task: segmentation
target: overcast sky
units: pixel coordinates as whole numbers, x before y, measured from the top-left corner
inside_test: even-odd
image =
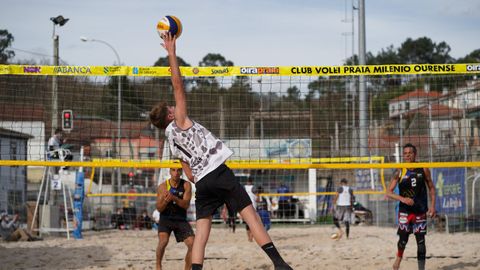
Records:
[[[70,65],[112,65],[117,61],[113,51],[104,44],[80,41],[80,36],[106,41],[116,49],[124,65],[151,66],[159,57],[166,56],[155,29],[157,21],[165,15],[175,15],[183,22],[184,31],[177,44],[177,54],[190,64],[196,66],[207,53],[219,53],[239,66],[341,65],[352,52],[352,40],[345,40],[345,32],[351,32],[353,24],[342,22],[346,15],[351,19],[351,0],[302,0],[298,1],[274,0],[170,0],[147,0],[135,1],[113,0],[86,0],[78,1],[56,0],[0,0],[0,29],[6,29],[14,36],[15,60],[30,59],[41,60],[49,57],[19,51],[23,50],[52,56],[52,36],[53,24],[49,19],[60,14],[71,20],[64,26],[56,29],[60,37],[60,58]],[[429,37],[435,42],[445,41],[452,47],[451,56],[458,58],[480,48],[480,0],[366,0],[366,25],[367,51],[376,52],[393,44],[397,48],[407,38]],[[355,16],[355,45],[358,38],[357,14]]]

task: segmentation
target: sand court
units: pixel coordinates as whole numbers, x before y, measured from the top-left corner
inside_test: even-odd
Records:
[[[0,253],[1,269],[155,269],[156,231],[116,231],[84,232],[84,240],[68,240],[63,237],[47,237],[42,241],[30,242],[0,243]],[[395,228],[357,226],[352,228],[350,239],[343,238],[339,240],[330,240],[331,226],[284,227],[274,226],[269,232],[281,253],[294,269],[391,269],[396,249],[397,238],[395,234]],[[243,226],[239,226],[235,235],[222,226],[213,227],[206,253],[204,269],[273,269],[268,258],[255,243],[248,242]],[[480,269],[480,233],[463,233],[449,234],[431,231],[427,236],[427,269]],[[164,269],[183,269],[183,259],[186,250],[183,243],[176,243],[173,235],[167,248],[163,264]],[[416,269],[416,240],[411,236],[405,254],[401,269]]]

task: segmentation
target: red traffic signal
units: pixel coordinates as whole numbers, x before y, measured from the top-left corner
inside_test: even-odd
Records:
[[[62,113],[62,130],[67,131],[71,131],[73,128],[73,111],[71,110],[63,110]]]
[[[128,175],[129,178],[133,178],[134,177],[134,173],[133,172],[129,172]]]

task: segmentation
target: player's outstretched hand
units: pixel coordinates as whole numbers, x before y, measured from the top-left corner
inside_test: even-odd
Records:
[[[165,32],[167,33],[162,34],[163,43],[161,43],[162,47],[164,47],[168,54],[175,54],[176,50],[176,37],[171,35],[171,33],[169,32]]]

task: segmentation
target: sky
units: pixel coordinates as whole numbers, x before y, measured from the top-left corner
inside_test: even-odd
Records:
[[[115,64],[117,59],[112,49],[98,42],[81,42],[80,36],[107,42],[117,51],[123,65],[132,66],[152,66],[158,58],[166,56],[166,52],[160,45],[161,41],[156,31],[156,23],[166,15],[176,15],[182,22],[184,30],[177,43],[177,54],[194,67],[209,53],[219,53],[238,66],[304,66],[341,65],[352,53],[351,31],[352,0],[203,0],[146,0],[136,1],[114,0],[88,0],[76,1],[54,0],[0,0],[0,29],[6,29],[15,37],[12,46],[16,54],[14,61],[31,60],[44,63],[52,63],[53,45],[53,24],[50,18],[60,15],[70,19],[65,25],[55,29],[60,38],[60,57],[63,64],[84,66],[93,65],[101,66]],[[450,55],[455,58],[463,57],[480,47],[480,32],[479,28],[480,0],[365,0],[366,14],[366,49],[374,54],[391,45],[397,48],[408,38],[430,37],[436,43],[444,41],[451,46]],[[354,52],[358,54],[358,17],[355,13],[354,36]],[[355,6],[358,0],[353,0]]]

